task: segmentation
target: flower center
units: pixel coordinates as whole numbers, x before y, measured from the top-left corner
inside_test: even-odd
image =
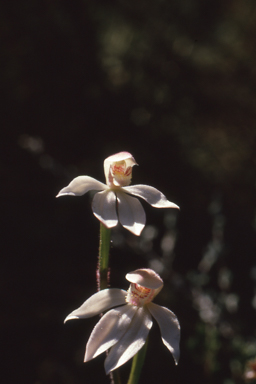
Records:
[[[130,184],[132,175],[132,167],[130,166],[126,167],[126,163],[123,159],[123,161],[116,162],[111,165],[110,168],[110,172],[113,179],[113,181],[114,185],[121,186],[126,186]]]
[[[154,294],[155,290],[153,289],[147,288],[140,285],[139,284],[131,283],[131,284],[127,292],[127,294],[126,301],[131,304],[137,306],[142,306],[152,301]]]

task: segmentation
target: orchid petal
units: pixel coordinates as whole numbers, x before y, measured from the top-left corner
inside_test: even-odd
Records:
[[[180,352],[179,348],[180,334],[180,326],[177,318],[175,314],[167,308],[163,307],[151,302],[146,305],[151,314],[159,324],[160,329],[163,343],[169,350],[173,354],[174,359],[177,366],[179,358]]]
[[[87,318],[95,316],[108,309],[122,304],[126,304],[126,299],[127,291],[120,289],[114,288],[102,290],[96,293],[83,303],[80,307],[69,314],[64,321],[64,323],[69,320],[74,319],[83,318]]]
[[[146,216],[143,208],[141,204],[138,199],[132,197],[124,193],[120,190],[116,190],[116,194],[118,199],[118,214],[121,225],[134,234],[138,236],[140,235],[145,225],[146,220]]]
[[[179,206],[172,202],[168,201],[164,194],[155,188],[151,186],[145,185],[135,185],[131,186],[123,187],[123,188],[126,192],[135,196],[137,196],[143,199],[152,206],[158,208],[175,208],[179,209]]]
[[[86,362],[94,358],[111,347],[118,342],[127,330],[138,308],[128,305],[124,305],[126,306],[116,308],[111,310],[104,315],[96,325],[93,330],[91,334],[86,347],[86,351],[85,355],[84,362]]]
[[[111,228],[117,225],[118,221],[118,219],[116,209],[116,196],[114,192],[110,190],[100,192],[96,193],[93,199],[92,203],[92,207],[93,213],[97,218],[99,220],[108,228]]]
[[[107,184],[108,183],[109,175],[109,171],[110,165],[116,162],[122,161],[125,160],[127,166],[131,166],[132,167],[137,164],[135,160],[132,155],[128,152],[123,151],[116,154],[110,156],[104,160],[104,171],[106,179]]]
[[[126,278],[129,282],[141,285],[146,288],[155,289],[159,288],[163,286],[163,281],[159,275],[154,271],[151,269],[138,269],[129,273],[125,276]]]
[[[72,180],[68,186],[60,190],[56,197],[58,197],[66,195],[76,196],[80,196],[86,193],[91,190],[104,190],[108,187],[106,185],[93,178],[89,176],[78,176]]]
[[[152,319],[150,314],[145,307],[138,307],[137,312],[136,312],[128,329],[124,335],[111,349],[105,361],[105,368],[106,374],[124,364],[130,359],[142,348],[146,341],[149,331],[152,326]]]

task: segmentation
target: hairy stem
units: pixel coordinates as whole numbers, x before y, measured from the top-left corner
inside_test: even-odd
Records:
[[[97,272],[97,282],[98,290],[106,289],[108,287],[109,279],[109,266],[108,268],[109,260],[110,238],[111,233],[111,229],[106,228],[101,222],[100,224],[100,233],[99,252],[99,256]]]

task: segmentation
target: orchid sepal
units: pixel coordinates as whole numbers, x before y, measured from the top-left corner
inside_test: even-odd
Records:
[[[169,350],[172,354],[176,365],[178,364],[180,353],[179,347],[180,337],[180,325],[176,315],[171,311],[167,308],[163,307],[151,302],[147,307],[152,316],[155,318],[159,326],[163,343]]]
[[[176,204],[167,200],[166,196],[161,192],[155,188],[151,186],[140,184],[142,185],[136,185],[124,187],[123,188],[126,192],[135,196],[137,196],[143,199],[149,204],[154,207],[159,208],[173,208],[180,209],[180,207]]]
[[[112,307],[121,305],[122,304],[126,304],[126,300],[127,292],[124,290],[116,288],[111,288],[113,289],[108,289],[102,290],[98,292],[93,295],[88,299],[77,309],[72,312],[65,318],[64,323],[69,320],[83,318],[89,318],[99,314],[107,310]]]
[[[56,197],[60,197],[65,195],[76,196],[81,196],[88,192],[89,191],[93,190],[97,190],[99,191],[107,189],[107,186],[103,183],[89,176],[78,176],[71,181],[68,186],[60,190]]]

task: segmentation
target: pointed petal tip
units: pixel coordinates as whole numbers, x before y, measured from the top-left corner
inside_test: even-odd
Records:
[[[83,362],[85,363],[91,360],[93,359],[91,359],[86,358],[86,357],[85,355]]]
[[[172,355],[176,366],[178,365],[180,357],[180,352],[178,351],[173,351],[175,350],[171,351],[170,351]]]
[[[71,192],[63,193],[61,193],[61,190],[55,197],[57,198],[63,196],[75,196],[75,194]]]
[[[79,317],[78,316],[74,316],[68,315],[64,320],[64,324],[69,320],[78,319]]]
[[[93,359],[93,357],[88,356],[88,355],[87,351],[88,353],[87,349],[86,349],[83,362],[85,363]]]

